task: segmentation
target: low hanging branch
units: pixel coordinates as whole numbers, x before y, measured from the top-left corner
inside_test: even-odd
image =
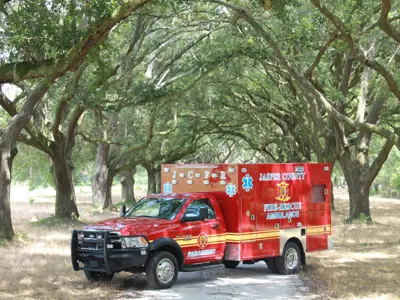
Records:
[[[322,93],[321,93],[290,64],[283,54],[275,40],[273,38],[271,34],[264,30],[264,29],[251,15],[247,10],[243,8],[230,3],[227,3],[221,0],[209,0],[206,2],[210,2],[222,5],[240,14],[241,18],[248,22],[259,35],[267,42],[274,52],[276,57],[282,66],[299,86],[303,93],[312,99],[317,100],[320,105],[337,121],[346,125],[352,129],[364,129],[382,136],[391,141],[400,149],[400,136],[379,125],[365,123],[355,122],[350,118],[342,114],[332,106]],[[318,0],[311,0],[312,3],[316,3],[317,7],[322,7]],[[340,23],[338,23],[337,28],[339,31],[344,30]],[[350,45],[352,45],[352,39],[348,34],[346,40],[349,40]],[[336,23],[337,23],[337,18],[335,17],[330,18]],[[322,10],[326,13],[326,8]],[[355,48],[353,47],[352,53]]]
[[[83,39],[82,39],[63,56],[52,58],[37,62],[15,62],[0,65],[0,83],[10,83],[17,82],[28,79],[50,77],[58,78],[62,76],[69,71],[75,70],[77,65],[98,42],[106,37],[113,27],[130,16],[135,11],[147,3],[151,2],[153,0],[128,0],[112,12],[110,16],[101,18],[91,32]]]
[[[325,7],[321,4],[319,0],[310,0],[313,5],[330,21],[339,32],[344,41],[348,44],[350,51],[350,57],[366,65],[374,70],[380,74],[384,78],[388,85],[390,90],[400,102],[400,90],[393,75],[383,66],[378,62],[376,60],[368,59],[357,46],[345,26],[340,20],[340,19],[331,12]],[[386,13],[386,18],[383,17],[387,25],[387,14],[389,11],[386,12],[387,8],[390,10],[390,0],[382,0],[383,4],[384,3],[380,20],[382,20],[382,14]],[[397,32],[391,31],[392,34],[396,35]],[[400,32],[399,34],[399,42],[400,40]]]
[[[399,31],[389,23],[388,16],[389,13],[391,9],[391,0],[382,0],[382,8],[379,20],[379,27],[388,35],[398,43],[400,43],[400,31]]]
[[[154,131],[154,126],[156,118],[156,113],[152,113],[149,123],[146,137],[145,141],[141,144],[133,146],[124,151],[118,156],[112,164],[114,169],[118,168],[117,167],[126,156],[129,155],[134,152],[141,150],[146,149],[150,143],[154,135],[153,133]]]

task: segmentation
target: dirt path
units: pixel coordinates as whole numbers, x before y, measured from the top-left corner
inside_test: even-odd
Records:
[[[384,198],[380,196],[370,196],[370,203],[385,203],[396,204],[400,205],[400,199],[386,198]],[[349,195],[347,189],[342,188],[336,189],[336,187],[333,191],[336,198],[344,200],[348,200],[349,199]]]
[[[235,270],[220,268],[214,268],[206,271],[186,273],[179,273],[178,279],[175,285],[171,289],[158,291],[149,289],[144,276],[132,276],[132,283],[126,286],[126,290],[120,294],[119,300],[136,299],[188,299],[192,300],[213,299],[223,300],[232,299],[244,299],[248,300],[265,299],[276,299],[280,300],[299,299],[307,299],[306,295],[307,289],[298,275],[286,276],[271,274],[263,261],[252,265],[239,265]]]

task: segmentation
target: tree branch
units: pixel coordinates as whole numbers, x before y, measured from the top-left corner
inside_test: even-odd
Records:
[[[337,39],[338,35],[339,35],[337,30],[335,30],[331,35],[330,37],[319,50],[318,54],[317,55],[312,64],[306,72],[305,75],[306,76],[310,79],[311,79],[313,71],[315,68],[319,63],[321,59],[331,44]]]
[[[124,151],[117,157],[113,163],[110,163],[113,169],[116,169],[120,162],[128,155],[136,151],[142,150],[148,147],[153,137],[154,126],[156,118],[156,113],[152,113],[149,123],[145,141],[142,144],[130,147]]]
[[[93,30],[89,32],[86,38],[82,39],[75,45],[64,55],[60,57],[52,58],[37,62],[17,62],[0,65],[0,83],[6,83],[17,82],[28,79],[48,77],[56,78],[62,76],[67,72],[75,69],[78,64],[87,54],[100,40],[104,39],[113,27],[131,15],[135,11],[152,0],[127,0],[110,14],[110,16],[104,17],[99,20]]]
[[[368,182],[370,186],[376,177],[381,169],[389,154],[394,144],[392,140],[386,140],[386,141],[383,147],[371,165],[367,180],[367,184]]]
[[[68,85],[65,87],[64,92],[66,94],[59,102],[57,106],[55,114],[55,119],[52,128],[52,132],[55,139],[60,135],[59,127],[62,120],[62,118],[63,112],[66,107],[68,103],[68,102],[72,100],[78,88],[80,79],[82,74],[87,67],[88,65],[87,63],[83,63],[78,69],[75,73],[72,83],[71,82],[72,88]]]
[[[388,15],[391,9],[391,0],[381,0],[382,4],[382,8],[379,20],[379,27],[388,35],[398,43],[400,43],[400,31],[398,31],[395,27],[391,26],[389,21],[388,19]]]

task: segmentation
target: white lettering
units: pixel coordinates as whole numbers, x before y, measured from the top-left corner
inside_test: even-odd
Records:
[[[176,176],[176,171],[173,171],[173,175],[172,178],[174,178],[175,180]]]
[[[226,173],[223,171],[221,171],[220,174],[220,178],[221,180],[225,180],[226,178]]]
[[[302,203],[300,202],[291,202],[293,203],[289,203],[271,204],[264,204],[264,212],[268,212],[267,213],[266,219],[269,220],[277,219],[298,218],[299,214],[302,208]]]
[[[302,173],[260,173],[259,181],[270,181],[289,180],[305,180],[305,174],[304,172]]]
[[[192,257],[204,256],[213,255],[216,253],[216,249],[205,249],[207,250],[202,250],[190,251],[188,252],[188,256],[189,258]]]
[[[190,179],[194,178],[193,177],[193,173],[195,172],[191,171],[188,171],[187,177]]]
[[[205,171],[205,177],[203,178],[208,179],[209,177],[210,171]]]

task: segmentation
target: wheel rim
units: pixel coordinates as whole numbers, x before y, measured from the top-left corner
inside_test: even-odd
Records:
[[[298,265],[298,255],[297,251],[293,248],[289,248],[286,252],[285,257],[285,262],[286,268],[291,270],[295,269]]]
[[[171,260],[167,258],[163,258],[157,265],[156,272],[158,278],[160,282],[164,283],[164,284],[169,282],[173,279],[175,271],[174,265],[173,264]]]

